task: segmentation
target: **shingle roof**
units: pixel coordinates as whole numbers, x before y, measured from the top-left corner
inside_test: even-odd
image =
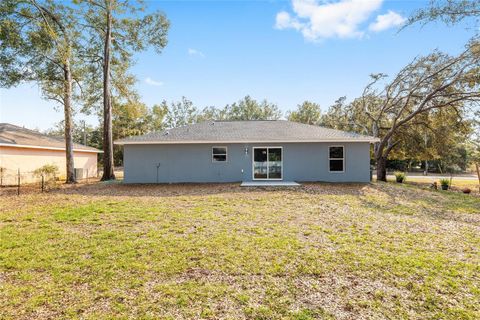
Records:
[[[36,147],[46,149],[65,150],[65,140],[61,138],[49,136],[38,132],[14,125],[6,123],[0,123],[0,146],[23,147],[35,148]],[[100,150],[80,144],[74,143],[74,151],[101,152]]]
[[[281,120],[271,121],[212,121],[193,124],[171,129],[161,132],[156,132],[138,136],[134,136],[115,141],[116,144],[155,144],[178,143],[216,143],[220,142],[224,143],[283,142],[350,142],[373,142],[377,140],[374,137],[317,126]]]

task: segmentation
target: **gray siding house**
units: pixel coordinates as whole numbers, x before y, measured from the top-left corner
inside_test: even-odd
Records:
[[[132,183],[238,182],[261,181],[287,181],[366,182],[370,181],[370,144],[376,141],[374,137],[282,120],[275,121],[213,121],[194,124],[139,136],[135,136],[115,141],[116,145],[124,145],[124,183]]]

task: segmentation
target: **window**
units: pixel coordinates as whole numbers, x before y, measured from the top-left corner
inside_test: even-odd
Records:
[[[329,149],[329,171],[332,172],[344,172],[344,147],[342,146],[330,146]]]
[[[227,147],[213,147],[212,150],[212,162],[226,162],[227,160]]]

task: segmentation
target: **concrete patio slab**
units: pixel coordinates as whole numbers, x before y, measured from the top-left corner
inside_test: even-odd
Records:
[[[296,182],[292,181],[245,181],[241,183],[242,188],[243,187],[266,187],[264,186],[273,187],[293,187],[300,186],[300,184]]]

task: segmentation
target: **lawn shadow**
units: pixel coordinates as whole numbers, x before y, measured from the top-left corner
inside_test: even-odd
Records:
[[[267,192],[285,195],[312,196],[332,196],[339,197],[346,196],[346,201],[353,196],[357,201],[350,205],[359,205],[370,210],[376,210],[380,214],[391,214],[409,216],[425,215],[433,219],[448,221],[453,221],[476,225],[480,225],[480,214],[465,213],[461,211],[463,207],[469,209],[475,204],[464,204],[457,199],[460,195],[452,195],[444,194],[416,186],[400,186],[395,184],[379,182],[369,183],[339,183],[311,182],[303,183],[298,187],[240,187],[240,183],[190,183],[168,184],[124,184],[120,181],[113,182],[96,182],[85,184],[61,185],[56,189],[48,191],[45,195],[49,194],[66,195],[76,195],[91,198],[113,197],[124,198],[153,198],[172,197],[233,196],[262,196]],[[459,209],[444,209],[453,202]],[[17,194],[12,189],[11,196]],[[480,201],[478,201],[479,211],[480,212]]]
[[[402,186],[386,182],[377,182],[371,185],[369,189],[364,189],[362,195],[359,199],[364,207],[390,214],[409,216],[425,216],[432,219],[450,222],[457,222],[472,225],[480,226],[480,199],[475,195],[463,195],[459,192],[451,193],[433,190],[424,185],[415,185],[411,184]],[[478,205],[478,214],[474,213],[466,213],[461,210],[470,210],[474,202]],[[463,201],[462,196],[469,197],[470,203]],[[474,199],[478,199],[477,203]]]

